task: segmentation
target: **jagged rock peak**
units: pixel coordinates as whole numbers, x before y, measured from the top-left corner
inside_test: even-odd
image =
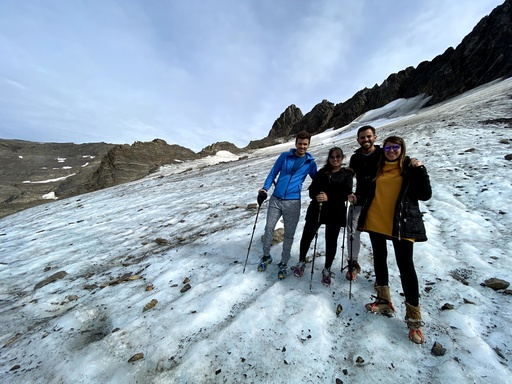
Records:
[[[303,119],[302,111],[293,104],[288,106],[278,119],[276,119],[269,133],[268,137],[283,137],[289,135],[292,128],[295,124]]]
[[[303,130],[312,134],[319,133],[324,131],[330,127],[329,122],[334,110],[334,104],[325,99],[321,102],[314,106],[312,110],[305,115],[302,119],[294,124],[290,133],[295,134]]]

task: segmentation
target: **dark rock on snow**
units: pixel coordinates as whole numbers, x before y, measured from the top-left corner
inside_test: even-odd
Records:
[[[501,279],[495,278],[491,278],[484,281],[483,285],[485,286],[497,291],[497,290],[501,290],[506,289],[509,287],[510,283],[507,281]]]

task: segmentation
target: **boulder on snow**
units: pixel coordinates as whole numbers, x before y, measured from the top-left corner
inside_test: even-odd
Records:
[[[272,242],[272,246],[276,244],[280,243],[284,241],[284,228],[279,228],[275,230],[274,230]],[[261,238],[261,242],[263,242],[263,240],[264,236],[262,234]]]
[[[499,290],[503,289],[507,289],[509,287],[510,283],[504,280],[496,278],[491,278],[484,281],[483,286],[485,286],[491,288],[496,291]]]
[[[180,289],[180,293],[183,293],[187,291],[191,288],[191,285],[188,283],[187,283]]]
[[[131,357],[128,361],[129,362],[134,362],[139,360],[144,359],[144,353],[137,353]]]
[[[152,299],[151,301],[144,306],[143,311],[144,312],[153,308],[158,302],[156,299]]]
[[[59,271],[36,284],[34,288],[34,289],[38,289],[51,283],[60,279],[64,278],[67,274],[67,272],[63,271]]]
[[[431,350],[431,354],[435,356],[444,356],[447,350],[441,344],[436,341],[433,346]]]

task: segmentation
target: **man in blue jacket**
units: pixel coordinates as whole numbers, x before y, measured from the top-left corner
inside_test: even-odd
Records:
[[[302,184],[308,175],[313,179],[317,172],[317,165],[312,155],[306,151],[310,145],[311,134],[301,130],[296,136],[295,148],[281,154],[276,161],[264,183],[263,188],[259,190],[258,201],[260,203],[265,200],[267,192],[278,175],[278,179],[269,203],[263,240],[263,255],[257,271],[265,271],[268,264],[272,262],[270,254],[274,229],[282,215],[284,224],[284,239],[278,275],[279,280],[285,278],[287,274],[287,263],[291,256],[291,249],[296,228],[300,217]]]

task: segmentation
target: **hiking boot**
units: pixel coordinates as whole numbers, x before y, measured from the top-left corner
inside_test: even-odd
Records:
[[[304,262],[299,262],[298,264],[293,267],[292,266],[294,276],[301,278],[303,274],[305,270],[306,263]]]
[[[277,265],[279,269],[278,274],[278,278],[279,280],[283,280],[288,275],[287,264],[281,262],[277,264]]]
[[[375,288],[377,293],[376,300],[372,303],[366,304],[365,307],[367,311],[379,314],[381,314],[385,316],[392,317],[395,311],[395,309],[391,301],[390,292],[388,286],[376,286]]]
[[[261,272],[265,271],[266,270],[268,265],[272,263],[272,257],[270,256],[265,256],[261,258],[260,263],[258,266],[258,271]]]
[[[332,281],[332,276],[334,276],[334,273],[329,270],[330,269],[324,268],[322,272],[322,276],[321,280],[322,284],[327,285],[325,286],[330,286]]]
[[[346,279],[349,281],[355,281],[358,273],[361,271],[361,268],[358,262],[359,261],[354,260],[354,261],[349,260],[348,269],[346,273]]]
[[[406,313],[405,320],[409,329],[409,339],[417,344],[423,344],[425,341],[424,336],[422,332],[422,328],[421,328],[424,324],[422,320],[421,315],[420,306],[414,307],[406,302],[405,301],[406,309]]]

